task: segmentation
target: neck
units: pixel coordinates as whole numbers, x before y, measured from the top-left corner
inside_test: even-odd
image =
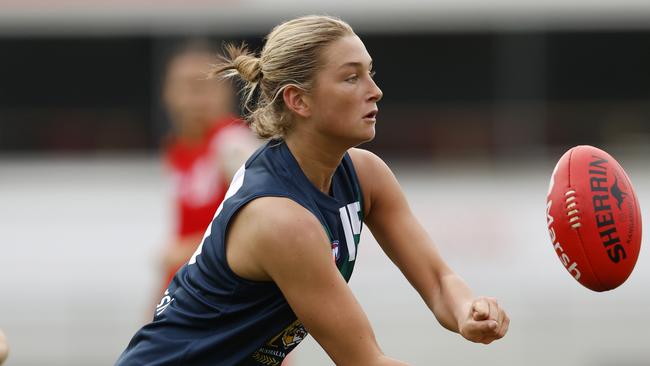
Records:
[[[347,149],[335,146],[324,139],[311,135],[292,133],[283,138],[298,163],[301,169],[306,176],[318,189],[326,194],[329,194],[332,178],[338,165],[340,164]]]

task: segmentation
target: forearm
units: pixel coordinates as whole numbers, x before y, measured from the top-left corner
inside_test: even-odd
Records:
[[[348,311],[337,314],[338,316],[327,318],[329,324],[325,324],[325,327],[311,328],[310,331],[316,340],[328,354],[336,365],[345,366],[367,365],[370,366],[404,366],[408,364],[389,357],[383,353],[378,344],[369,322],[361,311],[354,312],[348,309]],[[332,331],[331,323],[338,324],[337,329]],[[333,307],[330,303],[326,307]],[[329,301],[322,301],[326,304]]]
[[[459,333],[459,323],[470,313],[473,298],[473,294],[471,290],[464,280],[454,272],[440,276],[438,291],[435,292],[425,301],[441,325],[447,329]]]
[[[406,363],[383,355],[377,357],[372,360],[367,360],[363,363],[351,363],[348,365],[353,365],[355,366],[360,364],[364,365],[373,366],[410,366]],[[348,366],[345,364],[339,364],[342,366]]]
[[[333,360],[337,365],[344,366],[369,365],[367,366],[410,366],[406,363],[389,357],[381,353],[375,355],[370,357],[366,357],[359,359],[352,359],[350,358],[342,360],[341,359],[337,360]]]
[[[406,363],[387,356],[380,350],[373,337],[373,341],[371,345],[367,344],[363,345],[357,342],[354,347],[355,348],[343,353],[339,352],[338,356],[327,352],[337,366],[355,366],[359,365],[376,366],[410,366]]]

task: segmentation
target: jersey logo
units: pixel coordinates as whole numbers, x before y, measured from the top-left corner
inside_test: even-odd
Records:
[[[339,259],[340,255],[339,246],[339,242],[338,240],[334,240],[331,244],[332,254],[334,261],[336,261]]]
[[[304,339],[307,337],[308,333],[300,321],[297,319],[284,329],[259,349],[253,353],[252,358],[261,364],[271,366],[280,365],[282,361],[290,351]]]
[[[306,338],[308,334],[303,325],[299,324],[300,325],[286,330],[282,336],[282,342],[285,348],[289,348],[296,345]]]
[[[361,229],[361,222],[359,216],[361,209],[358,201],[342,207],[339,209],[341,221],[344,231],[349,256],[348,261],[354,261],[356,257],[356,248],[354,235],[360,235]]]
[[[171,302],[175,299],[170,296],[169,295],[169,290],[167,289],[164,294],[165,296],[163,297],[158,305],[156,305],[156,316],[160,316],[166,309],[171,303]]]
[[[308,334],[302,323],[297,319],[284,329],[267,343],[267,346],[281,349],[285,351],[290,350],[290,348],[296,345],[302,341]],[[264,353],[279,356],[276,352],[270,352],[264,348],[260,350]],[[283,358],[287,354],[281,355]]]

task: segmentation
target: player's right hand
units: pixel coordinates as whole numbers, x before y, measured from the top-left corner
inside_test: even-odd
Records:
[[[460,334],[465,338],[473,342],[487,344],[503,337],[507,333],[510,321],[504,309],[499,306],[495,298],[481,297],[473,301],[465,319],[460,325],[459,330]]]

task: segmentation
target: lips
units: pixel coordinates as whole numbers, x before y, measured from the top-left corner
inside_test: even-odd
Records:
[[[378,110],[376,108],[365,115],[364,114],[364,118],[368,118],[372,119],[376,118],[377,114],[378,114]]]

